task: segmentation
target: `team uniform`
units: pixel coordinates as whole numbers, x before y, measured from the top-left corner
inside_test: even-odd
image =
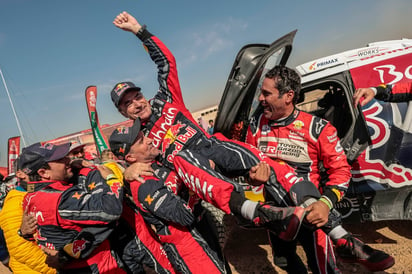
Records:
[[[152,167],[155,172],[155,176],[143,176],[144,183],[136,181],[130,182],[130,189],[134,201],[145,220],[150,224],[155,226],[157,235],[166,251],[170,260],[178,273],[226,273],[224,264],[217,253],[209,247],[208,243],[203,238],[195,228],[190,226],[194,223],[194,217],[191,210],[180,197],[174,194],[168,187],[168,185],[177,190],[182,185],[174,171],[167,168],[161,167],[157,164],[153,162]]]
[[[123,192],[123,184],[115,177],[107,181],[103,179],[98,171],[84,168],[79,178],[84,182],[73,186],[61,181],[50,181],[28,182],[28,191],[23,202],[23,208],[37,218],[37,229],[35,238],[39,246],[59,251],[59,254],[69,261],[60,272],[93,273],[127,273],[120,267],[123,265],[119,259],[111,250],[111,245],[108,238],[122,212]]]
[[[351,175],[345,154],[339,142],[336,129],[328,122],[320,118],[295,109],[290,116],[280,121],[270,121],[262,115],[252,120],[247,133],[246,142],[257,147],[269,157],[286,161],[290,166],[294,167],[299,176],[304,177],[311,182],[334,204],[342,199],[348,187]],[[298,239],[305,249],[311,269],[320,273],[338,272],[331,242],[321,229],[314,232],[304,231],[298,234]],[[322,166],[326,169],[327,177],[326,183],[321,177],[321,170]],[[271,234],[271,242],[276,246],[282,243]],[[282,256],[288,249],[283,250],[274,247]],[[289,254],[295,254],[296,245]],[[313,235],[309,241],[308,236]]]
[[[173,55],[159,39],[144,28],[138,32],[137,37],[141,39],[151,58],[157,66],[158,72],[159,91],[151,101],[152,115],[149,121],[143,124],[145,135],[152,139],[154,146],[160,149],[161,153],[160,161],[164,166],[175,170],[182,179],[187,187],[194,192],[202,199],[221,209],[226,213],[231,214],[229,203],[232,192],[244,193],[242,187],[228,178],[242,175],[247,177],[249,169],[263,160],[269,162],[272,168],[269,182],[271,194],[278,205],[287,205],[289,198],[288,191],[291,186],[302,179],[297,177],[293,169],[285,165],[271,160],[255,148],[249,145],[235,141],[231,141],[219,135],[211,136],[201,129],[184,104],[178,78],[175,59]],[[215,163],[216,170],[210,167],[209,159]]]
[[[162,244],[150,226],[145,220],[141,213],[141,211],[137,210],[136,205],[129,198],[131,196],[130,186],[128,182],[125,181],[124,192],[127,198],[124,199],[123,213],[120,219],[123,225],[118,227],[119,235],[126,235],[125,244],[120,243],[120,244],[116,251],[119,254],[126,265],[134,273],[145,273],[143,266],[144,264],[157,272],[155,273],[177,273],[170,261]],[[121,179],[123,182],[123,173],[124,169],[120,164],[113,161],[104,162],[104,165],[112,170],[116,177]],[[113,239],[118,242],[119,239]]]

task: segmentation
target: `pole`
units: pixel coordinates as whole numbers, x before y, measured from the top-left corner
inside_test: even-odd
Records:
[[[8,88],[3,75],[1,68],[0,69],[0,73],[5,89],[8,96],[9,101],[14,115],[21,138],[25,147],[26,147],[26,143],[21,129],[20,125],[15,109],[10,95],[9,92]]]

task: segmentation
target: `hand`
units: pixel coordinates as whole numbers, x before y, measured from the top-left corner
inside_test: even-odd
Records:
[[[305,208],[308,213],[306,215],[306,221],[313,225],[314,225],[319,228],[327,223],[329,215],[329,208],[326,204],[321,201],[317,201]]]
[[[374,91],[370,88],[360,88],[356,90],[353,97],[353,105],[356,107],[359,102],[361,106],[367,105],[366,104],[369,102],[375,97],[375,95]]]
[[[22,223],[20,229],[21,233],[24,235],[33,235],[36,231],[37,225],[37,221],[35,217],[35,216],[28,214],[27,207],[24,211],[22,219]]]
[[[114,19],[113,24],[117,27],[123,30],[131,32],[135,34],[140,30],[141,26],[135,18],[126,12],[122,12]]]
[[[97,171],[98,169],[100,173],[103,178],[107,178],[107,176],[111,175],[109,174],[114,174],[112,170],[109,168],[103,165],[98,165],[97,167],[96,165]]]
[[[57,269],[61,269],[63,265],[62,264],[59,260],[58,251],[56,250],[50,249],[46,247],[42,246],[41,245],[41,250],[45,253],[47,254],[46,260],[45,262],[49,267]]]
[[[215,169],[215,162],[209,159],[209,163],[211,168],[214,169]]]
[[[257,186],[263,184],[269,180],[270,174],[270,165],[265,162],[260,162],[260,163],[253,167],[249,170],[249,177],[250,179],[249,184],[255,186]]]
[[[152,176],[154,171],[153,170],[151,166],[151,163],[141,163],[137,162],[139,163],[134,163],[125,169],[124,174],[124,179],[128,181],[135,181],[133,180],[139,181],[143,183],[144,181],[142,177],[140,176]]]

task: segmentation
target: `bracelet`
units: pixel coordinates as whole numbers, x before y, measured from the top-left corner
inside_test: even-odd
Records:
[[[330,201],[328,197],[324,196],[320,196],[322,197],[318,200],[320,201],[327,205],[330,211],[333,207],[332,202]]]

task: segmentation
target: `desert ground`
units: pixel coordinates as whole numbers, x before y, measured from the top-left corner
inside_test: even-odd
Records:
[[[405,274],[412,273],[411,255],[412,253],[412,221],[387,221],[381,222],[355,224],[345,224],[344,227],[356,236],[371,246],[385,251],[391,254],[395,259],[395,265],[386,271],[378,272],[374,272],[379,274],[388,273]],[[264,230],[258,229],[248,230],[235,225],[229,234],[224,250],[230,265],[233,273],[246,274],[271,273],[277,273],[282,274],[286,272],[273,265],[271,252],[266,238],[266,234]],[[343,273],[370,273],[360,266],[353,264],[339,264]],[[1,264],[0,267],[0,274],[7,274],[12,273]],[[304,255],[302,248],[298,246],[298,252],[302,257]]]
[[[344,227],[372,247],[381,249],[395,257],[395,265],[385,271],[374,273],[395,273],[399,274],[404,273],[412,273],[412,264],[410,263],[412,251],[412,221],[386,221],[384,222],[374,222],[358,224],[344,224]],[[259,230],[246,230],[235,225],[225,246],[225,253],[232,269],[233,273],[239,273],[243,274],[250,273],[277,273],[282,274],[286,272],[273,264],[273,258],[266,237],[265,231]],[[371,273],[361,266],[354,264],[347,264],[339,263],[342,273]],[[298,250],[299,255],[304,256],[303,250],[299,245]]]

